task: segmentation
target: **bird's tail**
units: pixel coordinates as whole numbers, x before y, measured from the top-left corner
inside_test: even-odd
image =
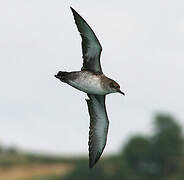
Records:
[[[63,82],[66,82],[67,79],[66,76],[68,73],[69,72],[60,71],[57,73],[58,74],[54,76],[59,79]]]

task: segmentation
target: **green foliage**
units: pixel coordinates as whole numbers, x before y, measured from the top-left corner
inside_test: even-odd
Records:
[[[95,179],[107,180],[107,175],[105,173],[103,168],[101,167],[103,166],[97,166],[92,169],[88,169],[90,168],[85,164],[87,163],[81,163],[73,170],[74,171],[63,179],[64,180],[73,180],[73,179],[77,180],[81,179],[79,180],[97,180]]]
[[[179,126],[177,122],[170,116],[166,115],[160,115],[162,114],[156,116],[154,123],[155,127],[154,128],[154,134],[150,137],[137,136],[130,139],[130,140],[125,147],[122,155],[123,159],[126,163],[131,171],[135,174],[137,178],[141,180],[153,179],[161,180],[166,179],[173,176],[177,174],[178,177],[182,172],[183,167],[180,162],[184,159],[183,154],[183,139],[181,126]]]
[[[127,145],[125,147],[123,153],[123,159],[126,163],[128,167],[135,176],[139,179],[146,179],[151,176],[152,176],[153,166],[151,159],[151,144],[149,138],[144,137],[140,136],[136,136],[132,138],[131,138]]]
[[[173,174],[179,173],[181,172],[183,167],[181,167],[181,161],[183,158],[183,148],[184,146],[181,126],[170,116],[166,115],[158,115],[156,116],[155,125],[155,133],[152,138],[152,156],[153,160],[156,165],[158,170],[157,174],[158,174],[159,179],[171,176]]]
[[[140,136],[136,136],[131,139],[125,147],[124,152],[124,158],[129,166],[130,167],[139,171],[141,171],[141,169],[144,169],[144,165],[149,161],[150,157],[150,147],[151,147],[149,139]]]

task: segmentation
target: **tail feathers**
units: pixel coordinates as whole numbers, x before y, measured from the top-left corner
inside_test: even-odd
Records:
[[[58,74],[54,76],[59,79],[63,82],[66,82],[67,79],[66,76],[68,73],[69,72],[60,71],[57,73]]]

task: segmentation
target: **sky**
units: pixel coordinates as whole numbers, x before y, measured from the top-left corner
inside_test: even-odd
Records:
[[[184,106],[183,99],[184,85],[183,81],[184,73],[184,0],[156,0],[152,1],[144,0],[121,0],[111,1],[61,0],[8,0],[0,2],[0,143],[9,146],[15,146],[23,150],[38,152],[69,155],[88,154],[88,145],[89,117],[84,93],[58,81],[54,76],[59,70],[68,71],[80,70],[82,62],[81,39],[76,27],[69,7],[72,6],[89,24],[95,32],[103,48],[101,62],[104,73],[119,83],[126,96],[124,97],[119,94],[108,95],[106,103],[110,124],[107,143],[104,154],[117,153],[133,134],[149,134],[153,132],[153,118],[156,112],[168,113],[176,117],[182,126],[184,125]]]

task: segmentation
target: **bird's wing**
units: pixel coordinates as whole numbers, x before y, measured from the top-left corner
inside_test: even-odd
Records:
[[[97,95],[92,95],[88,94],[89,99],[86,100],[88,105],[88,109],[90,117],[90,122],[89,141],[88,143],[89,147],[89,167],[92,168],[98,160],[100,157],[105,147],[106,143],[108,130],[109,122],[107,115],[105,104],[105,96]]]
[[[91,71],[97,73],[102,73],[102,71],[100,63],[100,57],[102,49],[100,43],[95,34],[91,28],[83,18],[71,7],[75,21],[76,24],[82,38],[82,44],[83,62],[83,66],[81,70],[86,70]]]

